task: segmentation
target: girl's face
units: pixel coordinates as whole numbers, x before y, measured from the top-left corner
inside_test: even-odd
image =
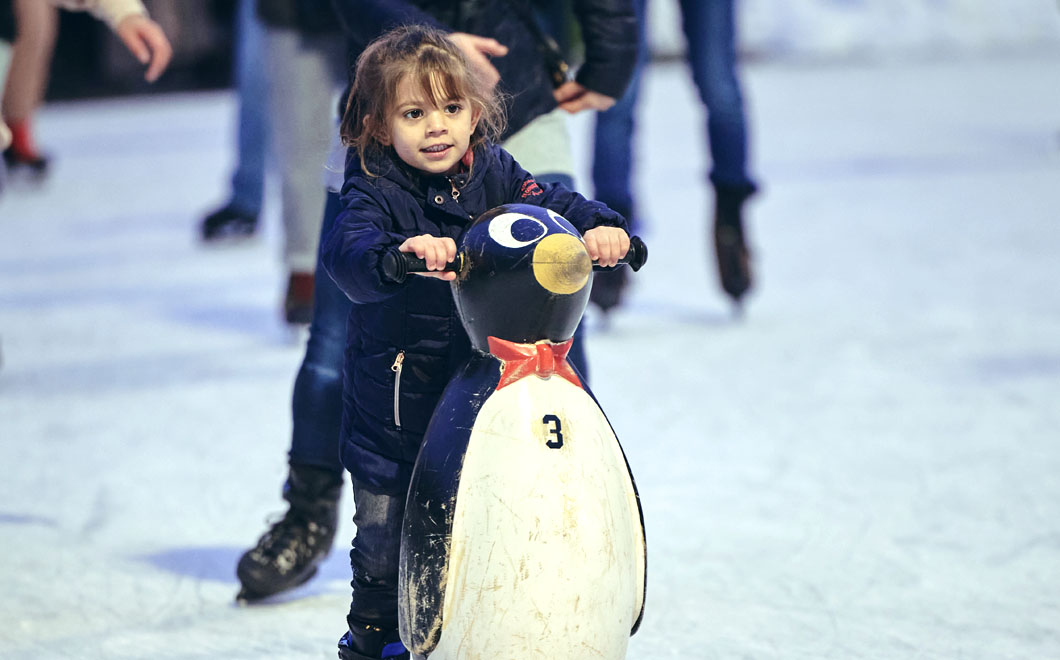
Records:
[[[479,113],[472,111],[467,99],[449,99],[436,106],[407,76],[398,84],[395,107],[387,118],[388,137],[402,161],[422,171],[434,174],[454,174],[468,147],[479,118]]]

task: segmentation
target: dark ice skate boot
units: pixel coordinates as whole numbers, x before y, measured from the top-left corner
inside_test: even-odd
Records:
[[[628,268],[620,267],[610,271],[599,271],[594,273],[592,287],[590,291],[590,302],[596,305],[603,313],[608,314],[622,303],[622,298],[628,282]]]
[[[200,226],[200,231],[203,242],[208,243],[231,243],[243,241],[252,238],[257,231],[258,223],[258,215],[246,212],[229,204],[214,211],[205,217]]]
[[[284,489],[283,497],[291,504],[286,514],[259,539],[256,546],[245,553],[238,562],[236,572],[242,586],[236,600],[241,603],[254,602],[293,588],[305,582],[315,575],[318,565],[329,552],[336,534],[338,507],[342,483],[341,473],[314,467],[292,465]]]
[[[43,181],[49,173],[50,157],[38,154],[30,154],[19,152],[12,146],[3,151],[3,157],[7,170],[12,177],[25,173],[29,180],[36,183]]]
[[[742,214],[743,203],[754,193],[754,188],[740,188],[716,186],[716,204],[713,229],[713,239],[721,287],[739,307],[742,297],[751,289],[753,282],[750,254],[746,239]]]
[[[401,641],[397,630],[385,631],[380,628],[369,625],[358,625],[355,633],[352,629],[346,632],[338,642],[338,657],[342,660],[410,660],[410,654]]]

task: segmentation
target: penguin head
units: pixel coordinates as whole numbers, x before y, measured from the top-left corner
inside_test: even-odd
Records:
[[[461,238],[459,249],[462,255],[463,266],[452,286],[458,312],[475,348],[484,352],[488,350],[487,337],[491,336],[518,343],[533,343],[543,340],[562,342],[572,337],[587,304],[592,278],[592,262],[579,232],[562,216],[545,208],[523,204],[509,204],[494,208],[478,217]]]

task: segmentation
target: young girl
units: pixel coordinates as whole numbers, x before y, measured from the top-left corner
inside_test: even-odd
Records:
[[[590,256],[605,265],[615,265],[629,247],[622,216],[563,187],[538,183],[493,141],[504,123],[502,107],[488,85],[478,79],[458,48],[441,31],[419,26],[397,28],[371,43],[357,60],[355,78],[341,126],[344,142],[350,146],[342,195],[344,210],[322,240],[321,261],[333,278],[354,303],[350,312],[344,376],[342,458],[353,479],[357,530],[351,553],[353,596],[348,620],[349,630],[338,643],[342,659],[408,658],[397,634],[397,584],[401,524],[410,476],[422,438],[437,401],[455,369],[471,354],[470,342],[460,322],[448,283],[456,274],[441,271],[456,255],[456,239],[477,215],[501,204],[519,202],[547,207],[566,217],[583,235]],[[425,260],[432,272],[397,285],[384,278],[380,266],[384,253],[396,246]]]

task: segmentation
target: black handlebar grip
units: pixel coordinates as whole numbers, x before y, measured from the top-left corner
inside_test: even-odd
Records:
[[[381,268],[384,279],[394,283],[403,283],[410,273],[420,273],[433,272],[428,270],[425,260],[417,257],[413,252],[401,252],[397,247],[389,249],[384,255],[381,262]],[[446,264],[442,271],[459,271],[462,264],[462,254],[458,253],[454,260]]]
[[[641,238],[633,235],[630,239],[630,245],[626,255],[621,258],[616,266],[612,267],[599,266],[594,262],[593,269],[597,271],[609,271],[627,264],[634,272],[638,272],[642,266],[646,263],[648,255],[647,247]]]

